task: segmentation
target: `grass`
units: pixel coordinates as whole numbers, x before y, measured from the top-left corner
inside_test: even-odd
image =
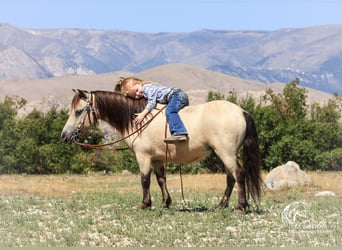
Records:
[[[185,175],[183,179],[185,195],[190,212],[181,211],[183,207],[181,199],[179,175],[168,176],[168,186],[174,202],[169,210],[158,208],[161,201],[160,192],[155,180],[152,181],[153,209],[145,211],[136,210],[135,207],[141,200],[140,176],[126,175],[102,176],[98,175],[84,176],[0,176],[0,240],[0,247],[37,247],[86,246],[122,247],[129,246],[178,246],[205,247],[252,246],[287,247],[342,246],[341,214],[341,173],[309,173],[313,181],[313,185],[288,188],[284,188],[278,191],[266,191],[260,203],[261,212],[253,211],[247,214],[238,213],[230,209],[212,210],[218,203],[223,193],[225,177],[221,175]],[[286,225],[282,220],[282,213],[285,207],[294,202],[305,201],[308,211],[305,218],[294,226]],[[330,190],[338,194],[334,197],[314,197],[315,191]],[[231,207],[237,203],[236,192],[232,192]]]

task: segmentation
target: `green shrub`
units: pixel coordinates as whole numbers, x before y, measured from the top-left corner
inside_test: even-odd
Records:
[[[316,159],[316,160],[318,164],[318,169],[323,170],[327,170],[342,171],[342,148],[337,148],[328,152],[324,152],[318,155]]]

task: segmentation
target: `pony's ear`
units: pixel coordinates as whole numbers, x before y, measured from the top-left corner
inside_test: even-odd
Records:
[[[123,83],[128,79],[124,77],[120,77],[117,83],[114,88],[114,92],[122,92],[122,87]]]
[[[74,92],[79,94],[79,95],[81,99],[86,99],[87,101],[88,97],[89,92],[85,90],[76,89],[78,90],[73,89]]]
[[[122,90],[122,86],[119,82],[118,84],[116,84],[114,88],[114,92],[121,92]]]

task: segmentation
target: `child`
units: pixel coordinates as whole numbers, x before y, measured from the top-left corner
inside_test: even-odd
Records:
[[[180,89],[169,87],[164,86],[146,81],[141,80],[137,78],[131,77],[127,77],[119,80],[115,90],[119,91],[132,98],[139,99],[143,97],[147,99],[147,104],[145,108],[142,112],[137,115],[134,121],[137,124],[143,121],[146,115],[154,109],[157,103],[167,104],[166,111],[166,118],[169,124],[169,128],[171,136],[163,140],[167,143],[173,143],[182,141],[186,141],[188,133],[178,113],[180,109],[184,108],[184,107],[189,105],[189,100],[187,94]]]

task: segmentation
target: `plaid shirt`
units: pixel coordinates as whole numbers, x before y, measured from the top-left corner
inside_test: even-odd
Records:
[[[173,88],[155,84],[145,84],[142,86],[142,90],[144,98],[147,99],[148,102],[146,106],[146,109],[150,111],[155,108],[155,107],[157,103],[166,104],[168,95]]]

